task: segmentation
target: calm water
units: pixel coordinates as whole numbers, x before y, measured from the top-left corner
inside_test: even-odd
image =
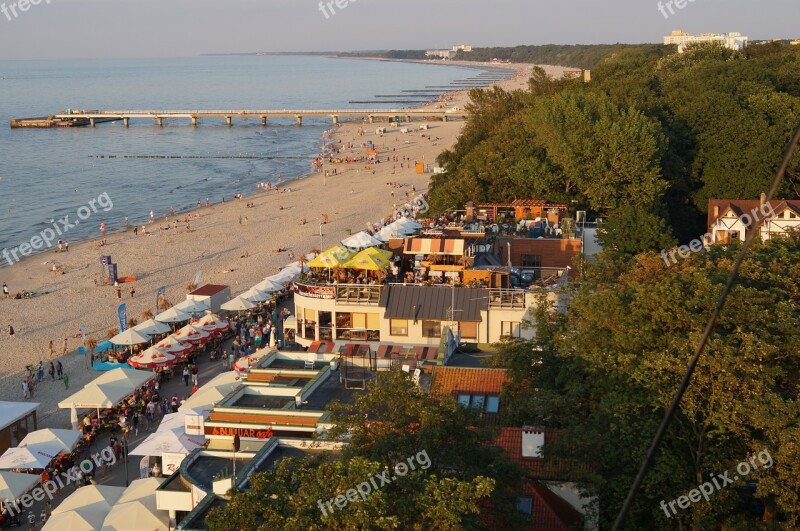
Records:
[[[125,215],[133,223],[146,221],[152,208],[157,216],[195,206],[197,199],[228,200],[235,192],[254,193],[256,183],[308,174],[312,157],[320,151],[322,132],[331,127],[329,120],[304,119],[303,128],[296,127],[293,120],[270,119],[270,126],[262,128],[258,119],[236,120],[230,129],[220,120],[207,120],[195,129],[184,122],[159,128],[149,121],[135,120],[127,130],[120,122],[90,128],[11,130],[7,124],[11,118],[42,116],[67,109],[231,109],[398,108],[402,104],[350,105],[349,100],[372,100],[376,94],[399,94],[402,89],[421,89],[428,85],[442,85],[477,74],[473,69],[417,64],[346,60],[298,56],[230,56],[175,59],[107,61],[0,61],[0,249],[18,246],[66,214],[74,221],[79,208],[106,192],[115,206],[108,212],[99,211],[65,236],[72,242],[97,234],[100,222],[105,222],[109,232],[121,228]],[[200,157],[189,159],[130,159],[121,155],[174,155]],[[214,158],[240,155],[252,156],[247,159]]]

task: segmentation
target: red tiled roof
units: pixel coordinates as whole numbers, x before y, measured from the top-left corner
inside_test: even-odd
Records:
[[[534,498],[534,505],[533,509],[534,521],[533,529],[537,531],[548,529],[570,529],[572,525],[576,524],[582,521],[582,515],[571,505],[565,500],[553,492],[545,486],[540,484],[535,484],[531,485],[526,485],[524,490],[525,494],[531,493]],[[547,521],[550,525],[544,526]]]
[[[764,216],[760,209],[761,203],[759,199],[738,200],[714,199],[709,199],[707,217],[707,227],[710,228],[716,223],[718,217],[723,216],[730,208],[739,218],[746,214],[751,217],[754,209],[760,221]],[[773,200],[769,202],[770,210],[777,214],[788,208],[800,212],[800,200]],[[715,208],[718,209],[718,215],[714,214]]]
[[[522,438],[523,428],[509,427],[502,427],[494,444],[503,449],[509,461],[516,463],[528,471],[529,479],[550,480],[577,480],[589,473],[589,467],[582,465],[577,465],[574,469],[570,467],[568,462],[554,457],[543,458],[522,456]],[[537,428],[545,432],[545,444],[552,442],[558,438],[558,432],[544,428]]]
[[[442,395],[452,395],[461,392],[479,394],[499,395],[503,386],[508,380],[505,369],[477,368],[449,367],[435,367],[433,375],[432,393]]]
[[[194,291],[190,293],[190,295],[207,296],[211,296],[216,294],[230,287],[226,285],[221,285],[207,284]]]

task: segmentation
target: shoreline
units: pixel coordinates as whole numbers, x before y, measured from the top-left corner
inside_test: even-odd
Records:
[[[109,328],[115,327],[117,305],[127,303],[129,317],[139,318],[145,309],[155,310],[157,288],[166,286],[166,298],[174,304],[185,299],[186,287],[201,270],[201,283],[228,284],[234,297],[290,262],[289,252],[297,256],[314,248],[327,249],[347,237],[346,230],[356,233],[392,213],[394,204],[404,204],[403,193],[414,186],[419,194],[427,191],[431,174],[416,174],[412,164],[417,161],[432,165],[438,155],[455,144],[464,122],[420,121],[430,125],[430,130],[403,134],[399,128],[387,128],[384,135],[376,134],[377,125],[356,120],[342,122],[332,133],[337,146],[355,145],[342,149],[341,157],[363,155],[362,145],[371,140],[380,153],[380,164],[325,164],[323,171],[281,181],[280,187],[292,191],[261,190],[243,191],[244,199],[195,208],[168,218],[172,227],[173,219],[180,217],[177,229],[159,230],[163,216],[147,226],[147,234],[132,235],[132,231],[107,233],[107,245],[95,248],[90,240],[70,245],[70,251],[52,257],[42,253],[0,270],[12,294],[23,290],[45,293],[26,300],[0,300],[0,399],[20,401],[22,372],[27,364],[48,363],[48,341],[53,340],[59,358],[71,380],[68,392],[61,381],[46,381],[37,387],[33,402],[41,403],[38,409],[40,427],[65,427],[69,422],[69,410],[57,410],[57,403],[98,375],[86,367],[85,357],[76,353],[81,341],[74,337],[83,322],[87,336],[103,341]],[[110,254],[119,267],[118,277],[137,276],[136,283],[124,283],[122,298],[117,298],[113,286],[94,285],[101,273],[99,257]],[[531,65],[517,65],[515,77],[497,84],[509,89],[526,87]],[[448,91],[449,106],[466,104],[466,90]],[[48,267],[55,259],[63,265],[64,275],[54,275]],[[10,338],[7,332],[9,322],[15,327],[16,337]],[[68,354],[61,355],[64,337],[68,339]],[[323,172],[335,168],[338,174],[326,178]],[[387,182],[401,183],[401,188],[386,187]],[[328,214],[328,224],[321,224],[322,215]],[[128,295],[129,287],[135,287],[135,296]],[[396,155],[397,163],[385,160]],[[182,219],[189,218],[188,228]]]

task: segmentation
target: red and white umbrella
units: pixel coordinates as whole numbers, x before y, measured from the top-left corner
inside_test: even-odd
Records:
[[[191,324],[188,324],[174,333],[173,336],[180,341],[195,344],[202,344],[209,340],[211,334],[208,332]]]
[[[194,348],[191,344],[183,342],[177,339],[174,334],[169,336],[155,345],[157,349],[164,351],[177,356],[190,352]]]
[[[230,330],[231,326],[227,320],[222,319],[215,314],[207,314],[196,322],[191,324],[196,328],[199,328],[207,332],[224,332]]]
[[[157,347],[151,347],[141,353],[131,357],[128,359],[128,363],[132,366],[138,369],[150,369],[165,366],[176,364],[177,359],[176,355],[172,354],[165,350],[158,349]]]

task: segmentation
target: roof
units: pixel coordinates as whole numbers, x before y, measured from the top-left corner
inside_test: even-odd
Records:
[[[571,529],[572,526],[582,521],[583,517],[574,507],[561,497],[542,484],[535,484],[531,485],[526,485],[524,489],[524,494],[532,494],[544,507],[534,506],[534,515],[541,516],[544,511],[551,513],[552,517],[558,521],[563,527],[563,529]]]
[[[441,366],[434,368],[431,392],[435,394],[448,395],[460,393],[467,393],[499,395],[503,386],[508,380],[506,369],[454,367]]]
[[[740,219],[745,214],[752,218],[753,210],[758,216],[758,220],[753,220],[754,223],[763,218],[764,214],[760,211],[761,201],[758,199],[752,199],[742,200],[736,199],[732,200],[724,199],[710,199],[708,203],[707,222],[707,227],[711,228],[716,222],[718,218],[724,215],[731,209]],[[773,200],[769,202],[770,212],[777,214],[788,208],[800,212],[800,200],[784,200]],[[718,209],[718,215],[714,214],[715,209]]]
[[[438,254],[445,255],[464,256],[464,239],[441,238],[437,239],[429,238],[406,238],[403,254],[415,254],[434,255]]]
[[[3,429],[32,412],[35,411],[40,404],[39,403],[25,402],[18,402],[0,401],[0,429]]]
[[[482,322],[481,312],[488,309],[488,289],[456,287],[404,285],[388,285],[382,289],[379,305],[385,309],[385,318],[433,320],[446,321],[453,320],[465,322]],[[455,310],[452,317],[448,314],[448,310],[452,305]]]
[[[578,464],[571,468],[571,462],[555,457],[540,458],[536,457],[522,457],[522,439],[523,427],[502,427],[496,439],[495,445],[503,449],[509,461],[515,463],[528,471],[528,479],[549,480],[568,480],[575,481],[588,475],[590,469],[586,465]],[[554,441],[559,437],[559,432],[540,427],[544,432],[545,445]]]
[[[226,285],[207,284],[188,294],[190,295],[207,296],[212,296],[225,290],[230,288]]]

